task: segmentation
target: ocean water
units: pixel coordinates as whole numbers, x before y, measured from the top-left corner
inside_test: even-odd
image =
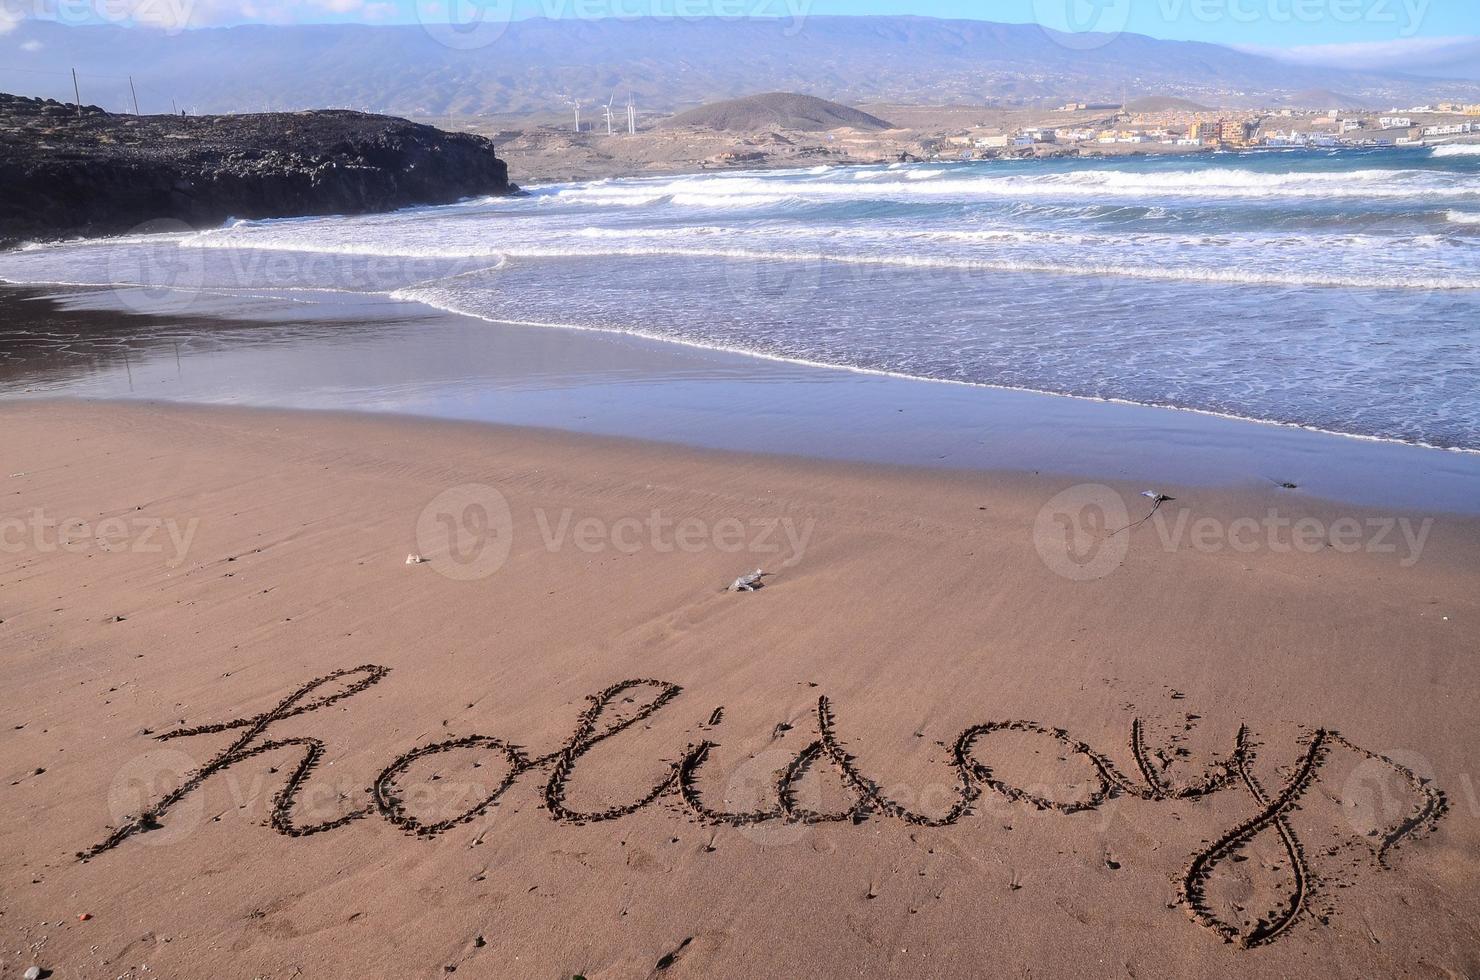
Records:
[[[376,293],[498,322],[622,333],[828,367],[1172,407],[1451,449],[1480,451],[1480,154],[1474,146],[1433,149],[1226,154],[1114,160],[987,162],[706,174],[538,186],[527,195],[377,216],[234,222],[225,227],[32,248],[0,255],[0,278],[14,282],[111,285],[121,306],[182,313],[214,294],[309,302],[321,291]]]

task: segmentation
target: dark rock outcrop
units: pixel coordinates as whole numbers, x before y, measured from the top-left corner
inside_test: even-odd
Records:
[[[400,119],[341,110],[204,117],[114,115],[99,109],[0,94],[0,243],[123,233],[155,220],[170,219],[198,227],[216,226],[228,219],[367,213],[416,205],[449,203],[468,197],[515,191],[491,142],[475,135],[449,133]]]

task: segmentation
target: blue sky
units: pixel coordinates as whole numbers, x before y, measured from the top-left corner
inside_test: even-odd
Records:
[[[1141,33],[1162,38],[1275,48],[1306,48],[1333,45],[1408,45],[1419,39],[1480,37],[1480,0],[0,0],[0,22],[19,11],[22,18],[57,3],[140,8],[140,22],[150,22],[149,11],[189,9],[191,26],[248,23],[310,23],[333,22],[414,23],[420,17],[436,17],[443,5],[462,5],[465,11],[485,6],[497,16],[536,16],[576,17],[609,14],[625,15],[696,16],[708,13],[756,15],[904,14],[1042,24],[1063,29],[1077,24]]]

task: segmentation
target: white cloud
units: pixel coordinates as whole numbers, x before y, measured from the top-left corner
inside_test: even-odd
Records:
[[[28,53],[33,53],[41,50],[45,47],[42,42],[35,40],[30,40],[25,42],[21,45],[21,49]]]
[[[18,26],[21,20],[21,16],[18,12],[11,10],[7,4],[0,3],[0,35],[8,34]]]

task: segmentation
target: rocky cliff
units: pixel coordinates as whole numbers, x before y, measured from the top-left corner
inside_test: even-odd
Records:
[[[338,110],[204,117],[115,115],[99,109],[0,94],[0,243],[122,233],[154,220],[173,219],[198,227],[215,226],[228,219],[366,213],[415,205],[450,203],[466,197],[511,192],[506,167],[486,138],[456,134],[390,117]]]

